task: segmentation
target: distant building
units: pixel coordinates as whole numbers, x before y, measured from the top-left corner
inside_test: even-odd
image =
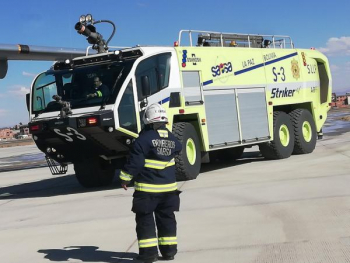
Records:
[[[3,129],[0,129],[0,140],[8,140],[13,138],[13,134],[14,135],[12,130],[7,128]]]
[[[349,106],[350,98],[350,93],[346,93],[346,95],[341,95],[337,96],[336,93],[332,93],[332,99],[331,106],[334,107],[347,107],[348,104]]]

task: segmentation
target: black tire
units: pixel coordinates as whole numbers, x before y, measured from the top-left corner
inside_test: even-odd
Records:
[[[284,112],[276,111],[278,112],[274,112],[273,119],[273,131],[274,137],[273,141],[261,144],[259,146],[260,151],[264,158],[269,159],[282,159],[290,157],[293,151],[294,147],[294,131],[292,122],[290,116]],[[280,133],[282,129],[282,135],[284,134],[288,139],[281,138]],[[284,143],[281,142],[284,141]]]
[[[230,148],[219,150],[218,157],[218,159],[225,161],[232,161],[240,158],[242,155],[244,151],[244,147],[233,147],[235,148]]]
[[[179,181],[183,181],[196,179],[200,171],[201,165],[201,160],[200,143],[195,129],[192,124],[183,122],[173,124],[173,133],[176,137],[181,143],[183,148],[181,152],[175,157],[176,165],[176,179]],[[187,149],[188,144],[190,145],[189,150],[192,149],[192,156],[188,156]]]
[[[294,129],[295,143],[294,147],[293,154],[307,154],[313,152],[316,146],[317,137],[316,126],[313,118],[311,114],[308,110],[302,109],[297,109],[288,114],[291,116]]]
[[[111,184],[113,180],[115,173],[115,169],[110,165],[99,160],[86,160],[86,161],[74,163],[74,168],[78,182],[84,187],[88,188],[97,187],[107,186]]]

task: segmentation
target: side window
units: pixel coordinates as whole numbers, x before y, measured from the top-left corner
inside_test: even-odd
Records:
[[[72,75],[71,73],[67,73],[67,74],[62,75],[62,82],[63,86],[62,91],[62,99],[65,100],[71,100],[73,91],[73,87],[71,81],[72,83]]]
[[[33,89],[33,111],[39,111],[45,109],[47,105],[50,101],[53,101],[52,96],[56,94],[57,94],[57,88],[55,78],[55,76],[50,74],[43,73],[35,80],[35,85]]]
[[[170,67],[170,63],[171,53],[167,53],[165,54],[157,55],[149,58],[141,62],[138,66],[136,70],[136,76],[137,88],[139,96],[138,99],[140,101],[146,97],[142,95],[141,78],[142,77],[147,75],[150,83],[150,90],[151,94],[150,95],[154,94],[164,88],[168,87],[169,83]]]
[[[170,62],[171,54],[169,53],[167,54],[166,54],[158,56],[158,66],[157,70],[160,89],[164,89],[164,88],[168,87],[169,83],[170,67]]]
[[[134,97],[132,80],[131,79],[123,95],[118,108],[119,123],[120,127],[124,128],[135,133],[137,133],[137,124],[135,106],[134,101]]]
[[[182,74],[184,91],[185,101],[187,105],[191,104],[197,104],[201,102],[202,100],[201,88],[199,71],[183,71]]]

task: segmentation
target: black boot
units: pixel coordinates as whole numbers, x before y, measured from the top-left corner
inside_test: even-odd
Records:
[[[140,261],[142,261],[146,263],[150,263],[158,261],[158,255],[148,256],[150,255],[138,255],[136,259]]]
[[[162,259],[164,260],[171,261],[169,260],[174,260],[174,256],[163,256]]]

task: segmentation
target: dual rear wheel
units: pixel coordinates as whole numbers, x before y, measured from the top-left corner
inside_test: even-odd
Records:
[[[273,129],[274,139],[270,142],[259,145],[260,151],[266,159],[282,159],[290,157],[293,154],[302,154],[311,153],[315,149],[316,143],[316,128],[315,123],[311,114],[308,110],[302,109],[296,109],[288,114],[281,111],[274,112],[273,123]]]

